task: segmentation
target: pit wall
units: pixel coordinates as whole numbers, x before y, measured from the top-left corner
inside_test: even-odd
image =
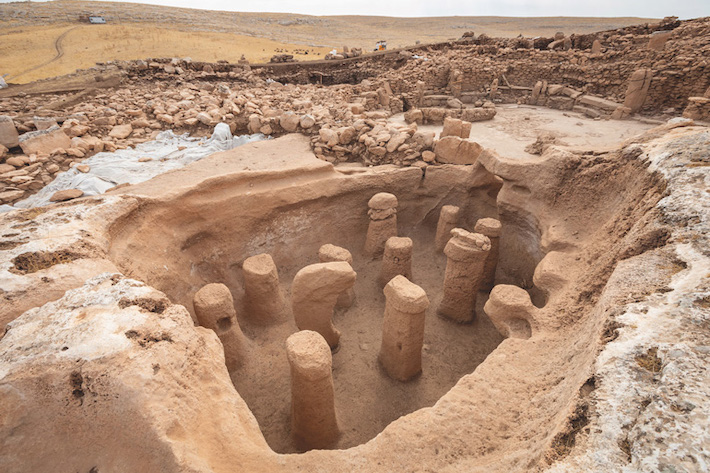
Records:
[[[441,205],[454,204],[462,207],[463,225],[471,229],[478,218],[496,217],[495,194],[500,185],[482,166],[457,167],[453,166],[430,167],[424,174],[420,168],[391,168],[384,172],[356,172],[350,175],[333,171],[331,165],[314,159],[319,164],[317,169],[301,174],[294,182],[293,173],[258,174],[250,173],[219,178],[220,182],[201,185],[195,190],[169,199],[147,203],[112,226],[110,257],[124,273],[140,279],[166,293],[174,303],[182,304],[192,312],[192,295],[206,283],[219,282],[226,284],[237,298],[242,294],[241,264],[247,257],[262,253],[271,253],[282,279],[288,280],[302,267],[315,261],[320,246],[329,243],[347,248],[360,259],[368,223],[367,202],[377,192],[391,192],[399,198],[398,223],[400,236],[424,229],[434,230]]]

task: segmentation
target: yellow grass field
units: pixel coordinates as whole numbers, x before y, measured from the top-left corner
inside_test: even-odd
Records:
[[[268,39],[227,33],[188,31],[180,31],[150,24],[128,25],[94,25],[73,23],[61,25],[26,27],[11,31],[5,31],[0,38],[0,73],[8,74],[7,80],[14,83],[27,83],[38,79],[70,73],[76,70],[92,67],[97,62],[165,57],[189,57],[197,61],[215,61],[223,59],[236,64],[243,53],[250,62],[267,62],[272,55],[279,53],[293,54],[297,60],[319,59],[331,49],[327,48],[282,43]],[[63,56],[36,70],[29,70],[48,62],[58,55],[55,42],[64,33],[60,46]],[[297,54],[306,50],[308,54]]]

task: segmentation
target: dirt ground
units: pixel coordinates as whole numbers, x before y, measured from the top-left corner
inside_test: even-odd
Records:
[[[381,261],[365,259],[356,248],[349,248],[355,257],[353,266],[358,275],[355,286],[356,302],[350,309],[338,309],[333,323],[342,333],[340,344],[333,356],[333,370],[337,415],[342,435],[335,448],[347,448],[364,443],[377,435],[392,421],[419,408],[431,406],[466,374],[471,373],[500,342],[502,338],[482,309],[487,297],[487,293],[480,292],[477,302],[477,315],[473,324],[463,325],[443,319],[435,313],[441,299],[446,257],[433,251],[433,231],[422,228],[412,237],[414,241],[413,281],[427,292],[431,304],[426,314],[422,375],[404,384],[389,378],[378,363],[385,298],[377,280]],[[245,317],[239,318],[243,329],[253,342],[247,366],[231,374],[235,386],[255,416],[270,447],[278,453],[296,452],[290,433],[290,375],[284,347],[286,338],[297,330],[290,312],[286,323],[270,328],[249,325]],[[288,294],[292,274],[281,274],[283,291]],[[303,264],[318,262],[315,254],[314,260]]]

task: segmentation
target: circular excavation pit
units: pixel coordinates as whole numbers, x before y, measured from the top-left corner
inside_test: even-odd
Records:
[[[368,172],[361,168],[343,168],[334,174],[330,165],[316,160],[305,160],[307,171],[278,173],[250,179],[249,184],[227,183],[172,201],[151,203],[121,220],[112,229],[111,258],[125,274],[147,282],[190,310],[204,327],[194,296],[219,282],[234,296],[238,326],[246,338],[239,351],[243,361],[229,373],[237,391],[252,411],[271,449],[283,454],[302,450],[294,439],[291,423],[291,379],[285,340],[300,328],[321,331],[333,348],[332,369],[339,435],[329,448],[348,448],[369,441],[393,421],[420,408],[434,405],[463,376],[472,372],[503,339],[483,311],[490,285],[480,292],[467,322],[436,315],[441,304],[448,256],[435,243],[441,207],[455,205],[462,210],[454,225],[473,229],[480,218],[497,217],[495,199],[501,183],[481,166],[446,167],[424,174],[418,169],[390,169],[385,172]],[[423,290],[430,301],[419,349],[421,368],[402,381],[388,374],[380,360],[386,301],[384,286],[399,273]],[[391,209],[372,209],[368,202],[386,191],[395,202]],[[324,311],[335,327],[319,329],[314,314]],[[353,272],[352,280],[339,282],[338,264]],[[278,140],[292,149],[304,141],[289,137]],[[322,303],[328,290],[347,299]],[[403,248],[410,255],[406,269],[401,266]]]

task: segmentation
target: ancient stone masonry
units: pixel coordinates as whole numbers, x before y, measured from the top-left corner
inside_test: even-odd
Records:
[[[386,242],[390,237],[397,236],[397,198],[392,194],[383,192],[374,195],[368,202],[368,213],[370,220],[367,233],[364,251],[366,256],[375,257],[382,255]]]
[[[403,276],[399,275],[393,278],[384,288],[386,303],[383,322],[382,340],[379,355],[379,359],[386,372],[391,378],[401,381],[407,381],[420,373],[422,369],[422,351],[426,311],[429,306],[429,301],[424,290],[411,282]]]
[[[243,365],[248,354],[248,341],[242,332],[238,322],[231,293],[225,284],[213,283],[202,287],[194,296],[193,303],[197,318],[200,325],[212,330],[216,333],[223,345],[226,365],[229,371],[235,370]]]
[[[357,274],[347,262],[341,261],[308,265],[299,271],[294,278],[291,289],[291,296],[293,312],[297,327],[301,330],[311,330],[319,333],[328,343],[332,349],[337,348],[341,333],[333,326],[332,319],[334,308],[341,293],[354,286]]]
[[[498,285],[493,288],[485,305],[484,310],[499,332],[505,337],[526,339],[531,337],[539,327],[538,314],[539,310],[532,304],[529,293],[520,287],[509,285]]]
[[[442,300],[437,310],[440,315],[460,323],[467,323],[473,321],[478,291],[483,280],[485,263],[486,259],[491,248],[490,240],[484,235],[469,232],[460,228],[456,228],[451,231],[451,237],[444,250],[447,260]]]
[[[276,266],[270,254],[260,254],[246,259],[243,264],[243,269],[245,296],[245,307],[251,320],[259,324],[268,324],[282,322],[285,316],[286,302],[280,287],[279,278]]]
[[[303,330],[289,336],[286,342],[286,348],[291,371],[291,426],[293,439],[300,449],[305,450],[331,447],[337,440],[340,433],[336,416],[335,399],[332,371],[332,355],[327,342],[318,332]]]
[[[482,234],[489,238],[491,244],[491,248],[486,258],[483,274],[483,279],[480,287],[484,290],[489,290],[493,288],[495,276],[496,268],[498,261],[500,241],[500,236],[502,227],[500,221],[492,218],[485,218],[477,221],[474,227],[474,232]]]
[[[334,262],[342,261],[352,265],[353,261],[351,253],[346,249],[330,244],[324,244],[319,250],[318,256],[321,263]],[[355,299],[355,295],[354,288],[351,287],[342,292],[339,296],[336,305],[337,308],[346,308],[351,307]]]
[[[435,249],[439,252],[443,251],[451,236],[451,231],[458,226],[460,215],[460,208],[452,205],[444,205],[441,209],[437,226],[435,238]]]
[[[413,243],[411,239],[407,237],[390,237],[386,242],[380,271],[378,281],[381,286],[385,286],[393,278],[398,275],[401,275],[408,279],[412,280],[412,255]]]

